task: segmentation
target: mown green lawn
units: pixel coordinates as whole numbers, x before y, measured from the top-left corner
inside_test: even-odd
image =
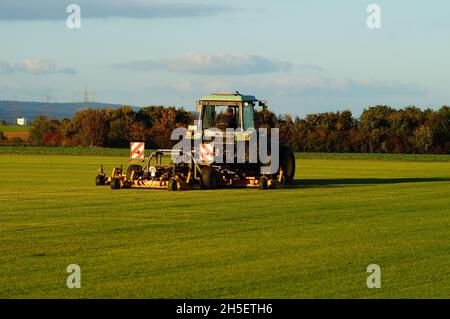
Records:
[[[0,154],[34,155],[55,155],[106,156],[115,156],[126,157],[130,155],[130,148],[113,148],[91,147],[82,147],[78,146],[64,147],[34,146],[20,146],[0,145]],[[335,159],[346,160],[350,159],[357,160],[372,160],[395,161],[417,161],[421,162],[425,161],[429,162],[432,161],[441,162],[446,161],[450,162],[450,154],[392,154],[382,153],[378,154],[374,153],[371,154],[367,153],[299,153],[295,153],[296,158],[303,159]],[[151,150],[146,149],[146,154],[150,154]]]
[[[298,159],[296,186],[288,189],[262,191],[250,189],[175,192],[142,190],[125,190],[113,191],[108,187],[94,187],[94,179],[98,164],[103,163],[109,171],[114,164],[126,163],[127,157],[70,156],[54,155],[2,155],[0,161],[0,298],[94,298],[140,297],[145,298],[391,298],[450,298],[450,162],[419,162],[378,160]],[[66,266],[77,263],[81,268],[81,289],[67,289],[66,284]],[[370,264],[381,265],[382,289],[368,289],[366,267]]]

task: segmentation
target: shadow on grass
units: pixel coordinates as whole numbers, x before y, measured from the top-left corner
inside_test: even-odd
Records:
[[[342,187],[360,185],[378,185],[391,184],[414,183],[419,183],[442,182],[449,182],[450,178],[343,178],[339,179],[296,179],[291,187],[295,188],[300,187],[306,188],[323,187]]]

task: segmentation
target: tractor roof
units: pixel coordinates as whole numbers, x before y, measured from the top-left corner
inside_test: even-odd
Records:
[[[212,93],[214,94],[207,95],[200,99],[201,102],[210,102],[208,101],[217,102],[233,102],[237,103],[244,102],[254,102],[258,100],[254,97],[256,96],[246,95],[242,95],[238,93],[232,94],[222,94]]]

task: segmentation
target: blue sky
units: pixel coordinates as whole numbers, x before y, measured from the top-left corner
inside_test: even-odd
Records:
[[[448,86],[450,71],[450,2],[442,0],[426,1],[365,1],[357,0],[273,1],[235,0],[219,1],[71,0],[14,1],[0,0],[0,99],[11,99],[44,101],[49,90],[53,101],[81,101],[84,85],[96,93],[97,101],[137,105],[161,104],[180,105],[192,110],[196,99],[211,92],[226,92],[238,90],[267,100],[275,112],[303,116],[308,113],[349,109],[358,115],[364,107],[376,104],[387,104],[397,107],[414,105],[425,108],[450,104],[450,90]],[[81,8],[81,29],[67,29],[65,8],[71,3],[78,3]],[[367,6],[373,2],[381,6],[381,29],[367,29]]]

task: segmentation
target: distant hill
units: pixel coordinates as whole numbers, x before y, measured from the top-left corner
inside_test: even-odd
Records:
[[[33,120],[38,114],[48,115],[57,119],[70,118],[74,115],[75,112],[84,108],[86,104],[78,102],[58,103],[34,102],[12,101],[0,101],[0,118],[9,122],[13,118],[14,109],[17,114],[16,117],[24,117],[29,121]],[[96,102],[87,103],[87,108],[118,108],[124,105]],[[138,109],[132,106],[130,107]]]

